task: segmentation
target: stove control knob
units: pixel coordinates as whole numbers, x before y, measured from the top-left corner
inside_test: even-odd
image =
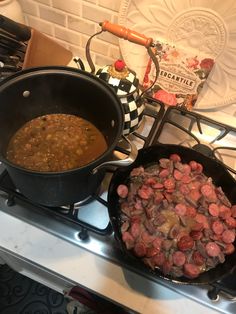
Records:
[[[8,195],[8,197],[6,201],[6,205],[10,207],[15,205],[15,199],[13,195]]]
[[[84,241],[84,240],[88,239],[89,236],[88,233],[87,229],[83,228],[82,228],[80,232],[78,234],[79,239]]]
[[[214,289],[208,290],[207,295],[211,301],[215,302],[219,301],[219,293],[220,289],[216,287],[212,288]]]

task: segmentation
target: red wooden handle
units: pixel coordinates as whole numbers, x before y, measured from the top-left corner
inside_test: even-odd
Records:
[[[103,31],[107,31],[121,38],[125,39],[129,41],[146,47],[147,48],[151,46],[153,42],[153,38],[149,38],[142,34],[135,31],[129,29],[117,24],[113,24],[108,21],[103,21],[105,22],[100,23],[100,27],[101,26]]]

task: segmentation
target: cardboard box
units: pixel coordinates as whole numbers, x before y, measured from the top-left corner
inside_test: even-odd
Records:
[[[38,31],[32,28],[31,31],[31,38],[27,43],[27,47],[22,68],[25,69],[25,68],[41,66],[51,66],[55,65],[62,66],[67,65],[71,60],[73,56],[72,52],[60,45],[55,41]]]

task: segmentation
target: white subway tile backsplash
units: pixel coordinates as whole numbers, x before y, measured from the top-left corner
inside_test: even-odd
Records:
[[[91,42],[90,47],[91,51],[98,52],[100,54],[109,56],[108,55],[109,45],[107,43],[100,41],[95,38],[93,38]],[[82,47],[86,47],[86,44],[89,38],[88,36],[82,36]]]
[[[20,3],[22,9],[24,13],[36,16],[40,15],[39,14],[38,5],[34,2],[30,0],[21,0]]]
[[[115,24],[118,24],[118,13],[117,15],[113,15],[111,22]]]
[[[109,48],[109,57],[110,57],[115,60],[120,59],[121,57],[121,53],[119,47],[112,45],[110,45]]]
[[[95,64],[101,67],[104,67],[106,65],[113,64],[114,62],[115,61],[111,58],[96,54],[95,53],[95,58],[94,60]]]
[[[82,60],[86,60],[85,49],[81,47],[73,45],[69,45],[69,49],[73,54],[73,55],[78,57],[82,59]],[[91,53],[91,57],[94,58],[94,57]]]
[[[119,41],[118,37],[108,32],[104,32],[102,33],[97,37],[100,39],[113,44],[118,46],[119,42]]]
[[[76,32],[72,31],[62,27],[55,26],[55,36],[61,40],[80,46],[81,44],[81,35]]]
[[[52,6],[65,12],[71,13],[75,15],[81,16],[81,1],[75,0],[52,0]]]
[[[96,6],[94,6],[82,5],[82,17],[85,19],[87,19],[98,23],[103,21],[104,20],[111,20],[112,16],[112,14],[106,10],[105,11],[102,7]]]
[[[66,15],[52,8],[51,8],[44,6],[39,6],[40,17],[44,19],[53,23],[55,23],[64,26],[66,25]]]
[[[73,30],[77,31],[84,34],[91,35],[95,33],[95,24],[79,18],[75,18],[71,16],[68,16],[68,28],[72,29]]]
[[[53,36],[54,32],[53,31],[53,25],[50,23],[37,17],[34,17],[29,15],[28,18],[28,24],[33,28],[39,31],[48,35],[49,35]]]
[[[85,61],[85,46],[88,39],[91,36],[101,29],[98,23],[107,20],[117,24],[120,4],[122,0],[19,0],[20,3],[25,16],[25,20],[28,25],[48,35],[52,38],[72,51],[73,54],[79,56]],[[101,66],[112,63],[116,59],[120,58],[119,42],[117,37],[107,32],[104,32],[92,40],[91,45],[91,56],[94,62],[95,63]]]
[[[114,11],[118,12],[119,10],[120,5],[120,1],[114,1],[102,0],[98,0],[98,4],[101,6]]]

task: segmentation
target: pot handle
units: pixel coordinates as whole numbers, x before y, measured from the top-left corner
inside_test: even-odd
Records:
[[[96,172],[102,168],[104,168],[110,166],[114,166],[118,167],[121,166],[123,167],[128,166],[134,162],[138,154],[138,152],[137,148],[127,137],[123,136],[122,135],[123,140],[125,140],[129,145],[131,149],[130,152],[129,156],[126,158],[125,159],[108,161],[101,164],[94,168],[92,171],[93,174],[98,173]]]

